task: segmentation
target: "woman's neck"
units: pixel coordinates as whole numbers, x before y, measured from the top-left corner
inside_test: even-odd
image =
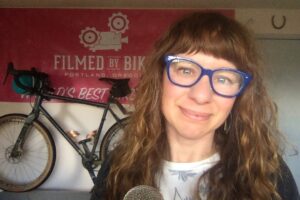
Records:
[[[197,140],[174,140],[169,141],[170,155],[168,160],[174,162],[183,162],[185,163],[190,162],[194,162],[203,160],[211,156],[215,153],[217,152],[215,145],[213,141],[213,138],[205,138],[207,139]]]

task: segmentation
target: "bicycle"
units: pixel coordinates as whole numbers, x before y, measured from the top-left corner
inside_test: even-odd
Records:
[[[50,175],[54,166],[56,157],[56,150],[53,138],[46,126],[38,119],[41,113],[76,151],[81,157],[83,166],[87,169],[92,180],[94,183],[96,178],[94,170],[109,153],[120,139],[129,114],[125,107],[119,102],[118,98],[128,96],[131,91],[128,83],[130,79],[122,79],[100,78],[99,80],[109,82],[112,86],[109,93],[108,101],[104,103],[75,98],[54,94],[54,89],[50,88],[50,83],[47,73],[39,72],[34,68],[30,70],[16,70],[12,63],[8,63],[7,72],[4,81],[4,85],[9,75],[13,75],[14,85],[18,93],[26,93],[31,96],[35,97],[31,112],[27,115],[19,113],[6,114],[0,117],[0,188],[7,191],[18,192],[28,191],[36,188],[42,184]],[[58,123],[42,105],[45,100],[49,101],[53,99],[60,100],[64,102],[78,103],[96,107],[104,110],[97,130],[94,136],[92,147],[88,147],[87,143],[91,142],[91,138],[84,139],[78,142],[74,141],[69,133],[61,127]],[[110,113],[116,121],[107,131],[100,143],[99,156],[96,152],[102,130],[108,113]],[[117,113],[111,108],[111,104],[115,104],[125,117],[119,117]]]

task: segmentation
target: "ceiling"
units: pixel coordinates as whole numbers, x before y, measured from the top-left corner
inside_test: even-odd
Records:
[[[242,8],[277,9],[300,9],[300,0],[28,0],[24,1],[20,0],[0,0],[0,7],[58,7],[56,8],[63,7],[81,8],[108,7],[145,8]]]

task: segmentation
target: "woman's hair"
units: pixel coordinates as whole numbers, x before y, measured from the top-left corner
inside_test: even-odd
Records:
[[[233,63],[238,69],[252,74],[253,80],[241,95],[237,98],[231,113],[226,121],[229,128],[225,129],[223,124],[216,132],[214,140],[220,155],[220,161],[201,177],[207,181],[209,190],[207,198],[215,200],[236,199],[256,199],[280,199],[276,189],[276,181],[280,157],[278,137],[277,120],[274,105],[268,95],[263,83],[262,70],[259,61],[259,57],[255,47],[253,38],[247,29],[234,20],[217,13],[207,12],[195,12],[184,17],[172,25],[169,30],[155,43],[152,53],[147,57],[143,74],[140,80],[133,103],[135,108],[126,128],[123,140],[113,152],[111,156],[111,166],[107,181],[108,199],[121,199],[130,188],[139,185],[147,185],[156,186],[157,177],[161,170],[163,159],[168,159],[169,147],[166,136],[164,119],[161,109],[162,85],[162,79],[165,68],[163,58],[166,54],[193,53],[201,52],[219,58],[225,59]]]

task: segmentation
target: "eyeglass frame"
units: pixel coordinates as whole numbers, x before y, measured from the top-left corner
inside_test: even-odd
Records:
[[[165,55],[164,57],[165,65],[166,63],[167,73],[168,79],[175,85],[182,87],[188,88],[193,86],[199,82],[203,76],[207,75],[209,78],[210,86],[213,91],[218,95],[226,98],[230,98],[237,97],[241,94],[252,79],[252,75],[242,71],[236,69],[228,68],[224,67],[216,69],[213,70],[204,68],[203,66],[191,59],[177,56],[169,55]],[[212,82],[212,77],[215,71],[222,71],[220,70],[231,71],[232,71],[241,75],[243,79],[243,81],[237,94],[233,95],[225,95],[221,94],[215,90],[215,89]],[[174,59],[176,59],[190,62],[198,66],[201,70],[201,72],[198,78],[192,84],[188,85],[182,85],[175,82],[171,79],[170,72],[170,65]]]

